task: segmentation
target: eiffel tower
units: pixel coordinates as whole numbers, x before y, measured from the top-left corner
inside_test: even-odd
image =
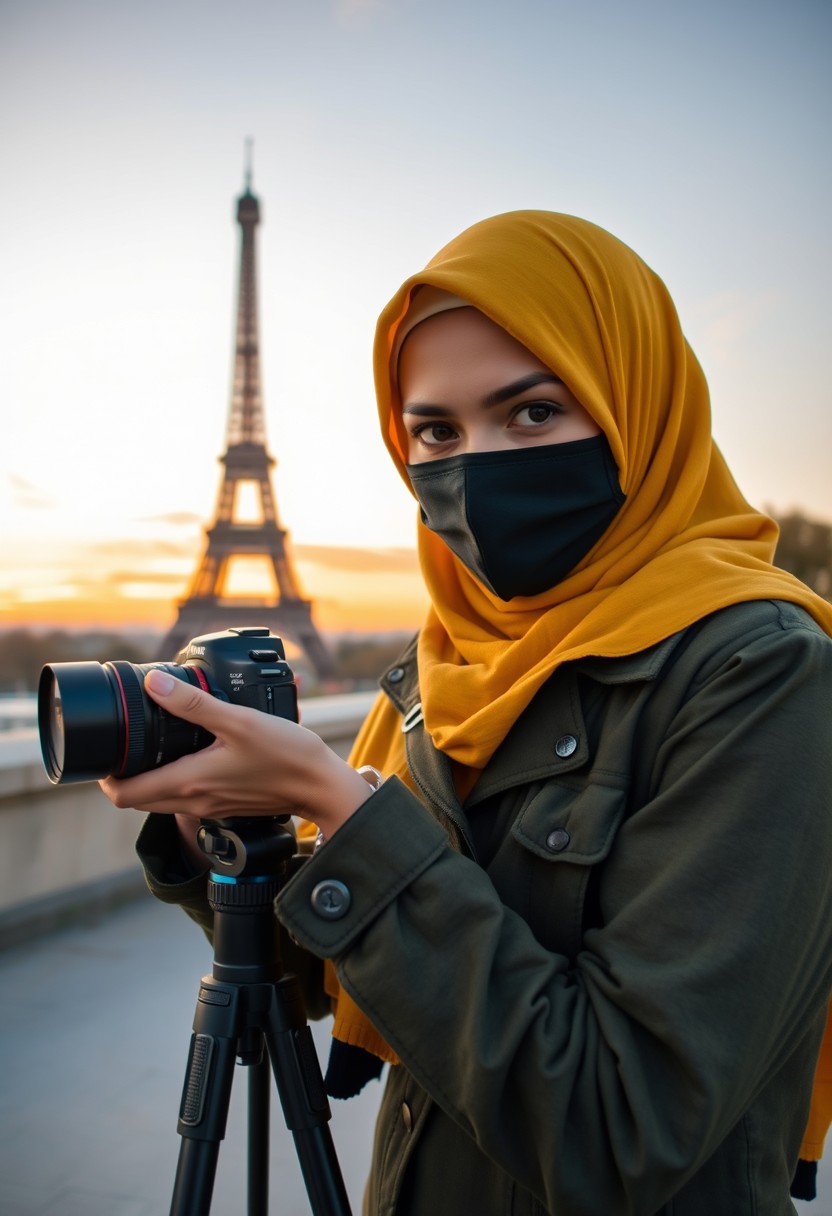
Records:
[[[213,524],[206,529],[206,546],[184,599],[178,604],[178,617],[165,639],[163,653],[172,657],[192,637],[237,626],[267,626],[303,651],[319,680],[334,676],[334,662],[313,622],[310,601],[302,597],[287,548],[286,533],[278,521],[270,474],[276,460],[267,452],[260,377],[256,286],[255,231],[260,219],[259,199],[251,192],[251,165],[246,168],[245,189],[237,201],[237,220],[241,229],[241,252],[234,377],[225,454],[219,459],[224,468]],[[276,584],[275,597],[225,597],[223,593],[232,559],[259,555],[269,560]],[[260,519],[255,523],[237,521],[235,514],[238,486],[252,486],[259,497]]]

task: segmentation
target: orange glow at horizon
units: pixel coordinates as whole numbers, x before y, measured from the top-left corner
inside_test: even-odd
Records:
[[[323,633],[353,632],[380,633],[415,631],[422,622],[428,602],[415,553],[407,550],[381,551],[299,546],[294,557],[302,594],[312,600],[314,621]],[[115,578],[103,571],[96,581],[85,571],[76,581],[65,575],[61,583],[0,592],[0,629],[29,628],[40,632],[54,628],[158,631],[163,634],[174,621],[178,600],[185,594],[188,578],[183,576],[178,587],[171,578],[145,568],[128,577]],[[263,589],[248,576],[228,586],[227,593],[242,598],[265,591],[264,601],[274,596],[273,578]]]

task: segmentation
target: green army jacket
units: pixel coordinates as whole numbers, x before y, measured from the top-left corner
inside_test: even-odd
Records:
[[[449,765],[424,732],[412,653],[387,675],[383,685],[402,713],[410,765],[421,799],[392,778],[375,793],[284,889],[275,906],[293,949],[334,960],[339,980],[398,1054],[402,1064],[389,1069],[364,1209],[372,1216],[781,1216],[794,1212],[788,1193],[805,1122],[832,979],[832,718],[832,643],[801,609],[787,604],[761,602],[731,607],[633,657],[588,660],[559,669],[516,723],[462,807],[456,798]],[[197,882],[164,885],[160,858],[146,857],[151,887],[204,920]]]

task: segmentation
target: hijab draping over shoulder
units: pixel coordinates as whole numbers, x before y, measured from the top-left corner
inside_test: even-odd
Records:
[[[399,333],[418,288],[429,285],[467,301],[511,334],[560,378],[606,434],[627,500],[599,542],[562,582],[541,594],[503,601],[485,587],[436,535],[419,523],[418,553],[432,603],[417,647],[424,723],[435,745],[465,768],[481,769],[543,683],[560,663],[590,655],[617,656],[638,652],[720,608],[740,601],[778,598],[801,604],[831,633],[832,608],[795,579],[771,565],[778,532],[775,523],[745,502],[712,438],[708,388],[702,371],[684,336],[666,286],[630,248],[598,226],[572,216],[520,210],[491,218],[466,230],[401,287],[379,318],[374,349],[374,372],[383,437],[406,484],[407,441],[401,420],[394,357]],[[406,777],[399,725],[381,702],[358,739],[358,758]]]

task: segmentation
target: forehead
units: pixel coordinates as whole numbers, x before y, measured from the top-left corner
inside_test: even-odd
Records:
[[[525,347],[502,328],[476,309],[470,306],[438,313],[419,323],[405,338],[399,354],[397,372],[400,395],[403,403],[415,395],[421,397],[423,393],[450,383],[469,381],[477,383],[521,371],[550,370]]]

